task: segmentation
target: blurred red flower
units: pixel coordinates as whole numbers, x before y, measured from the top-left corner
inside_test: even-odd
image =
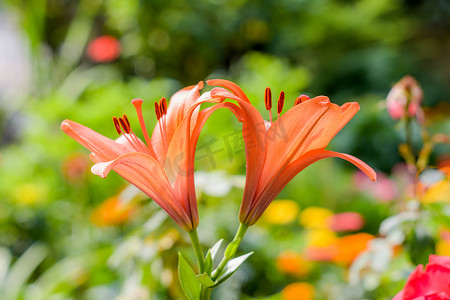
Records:
[[[419,265],[410,275],[403,290],[398,293],[392,300],[450,300],[450,256],[444,256],[430,255],[429,261],[424,270],[423,265]]]
[[[110,62],[116,60],[120,56],[121,50],[120,42],[114,37],[109,35],[105,35],[97,38],[90,42],[87,48],[87,54],[90,59],[94,62],[100,63],[105,62]]]

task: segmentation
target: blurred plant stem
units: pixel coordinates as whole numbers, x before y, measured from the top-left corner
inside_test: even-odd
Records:
[[[203,285],[201,289],[200,300],[209,300],[210,298],[212,289],[204,286]]]
[[[242,223],[240,223],[240,225],[236,234],[232,242],[229,243],[225,251],[224,257],[223,257],[216,270],[212,275],[212,280],[217,280],[222,273],[229,260],[233,258],[235,253],[235,250],[231,255],[227,255],[227,251],[230,247],[232,244],[236,250],[239,246],[249,226]]]
[[[188,232],[190,237],[195,254],[198,262],[199,268],[199,272],[200,274],[203,273],[204,269],[204,257],[203,252],[201,247],[196,229],[191,230],[193,231]]]

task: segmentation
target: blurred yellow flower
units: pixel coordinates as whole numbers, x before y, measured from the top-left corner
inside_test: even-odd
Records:
[[[305,227],[308,228],[328,228],[328,224],[327,220],[333,215],[332,211],[328,209],[319,207],[309,207],[305,209],[300,213],[300,224]]]
[[[338,240],[338,238],[334,232],[330,230],[326,229],[312,229],[307,232],[306,240],[307,238],[307,243],[309,247],[326,247],[330,245],[335,244]]]
[[[298,204],[294,201],[290,200],[274,200],[271,204],[266,211],[263,216],[263,220],[269,223],[276,224],[287,224],[293,221],[297,218],[299,212],[299,208]]]
[[[449,179],[445,179],[438,182],[427,189],[422,199],[422,203],[426,203],[445,202],[450,203],[450,181]]]
[[[281,299],[284,300],[310,300],[314,299],[315,290],[313,285],[310,284],[305,282],[296,282],[286,286],[282,291],[281,294]]]
[[[22,184],[15,187],[12,192],[12,198],[18,203],[27,205],[31,205],[36,204],[42,202],[47,198],[48,192],[47,188],[45,185],[34,182]]]
[[[312,263],[304,258],[302,255],[293,251],[286,251],[281,253],[280,254],[276,261],[277,268],[282,272],[291,275],[298,276],[302,276],[306,275],[311,271]]]
[[[446,256],[450,256],[450,241],[448,240],[441,240],[436,243],[436,253],[437,255]]]

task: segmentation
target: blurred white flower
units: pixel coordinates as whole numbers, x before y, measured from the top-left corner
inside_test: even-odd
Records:
[[[6,12],[0,10],[0,97],[0,105],[10,110],[13,105],[17,104],[17,99],[25,96],[28,92],[30,88],[31,78],[31,62],[29,48],[27,41],[19,29],[18,21],[10,11]]]
[[[228,175],[226,172],[222,171],[204,172],[206,171],[196,171],[195,174],[195,178],[196,192],[200,194],[204,193],[209,196],[217,197],[221,197],[225,196],[230,192],[233,187],[241,188],[243,189],[245,185],[245,176],[241,175]]]

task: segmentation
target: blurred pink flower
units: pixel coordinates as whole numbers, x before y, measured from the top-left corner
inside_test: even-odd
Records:
[[[394,85],[388,95],[387,94],[386,103],[388,112],[393,119],[396,120],[404,118],[407,114],[408,117],[417,117],[419,122],[423,122],[424,118],[424,113],[421,107],[421,104],[423,96],[423,92],[420,86],[415,79],[411,76],[407,75]]]
[[[419,265],[410,275],[403,290],[398,293],[392,300],[450,300],[450,257],[444,256],[430,255],[429,261],[424,270],[423,265]]]
[[[97,38],[90,42],[87,48],[87,54],[90,59],[95,62],[99,63],[106,62],[110,62],[116,60],[120,56],[121,48],[119,41],[115,37],[107,35],[105,35]]]
[[[387,176],[380,172],[378,174],[378,178],[376,182],[373,182],[365,176],[365,174],[359,171],[354,173],[353,181],[356,188],[361,191],[368,191],[375,198],[383,202],[387,202],[392,200],[397,197],[398,193],[397,189],[393,181],[388,178]]]
[[[355,231],[361,229],[364,224],[364,220],[362,216],[358,213],[354,212],[342,212],[344,213],[339,213],[332,216],[327,220],[330,229],[336,232],[345,231]]]

